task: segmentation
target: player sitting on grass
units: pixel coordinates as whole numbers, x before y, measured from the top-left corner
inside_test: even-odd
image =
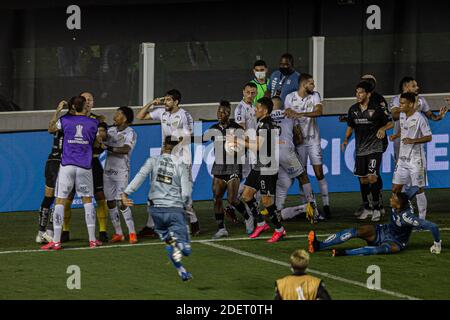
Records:
[[[332,235],[323,241],[318,241],[314,231],[310,231],[308,236],[309,252],[312,253],[343,243],[353,238],[359,238],[365,240],[369,246],[353,249],[348,249],[344,250],[338,249],[332,249],[332,256],[346,256],[385,254],[396,253],[406,248],[413,228],[420,227],[426,230],[430,230],[434,239],[434,244],[430,249],[431,253],[438,254],[441,252],[441,243],[439,229],[437,225],[429,221],[418,218],[413,214],[409,202],[410,199],[415,196],[419,189],[418,187],[411,187],[403,193],[392,194],[390,201],[392,209],[390,224],[376,225],[364,225],[357,228],[347,229]]]
[[[192,186],[192,180],[190,179],[189,166],[181,162],[181,158],[176,157],[172,151],[179,144],[178,140],[173,140],[171,135],[165,137],[161,155],[149,158],[127,187],[122,195],[122,204],[128,207],[133,206],[133,201],[127,197],[135,192],[142,184],[149,175],[150,179],[150,190],[148,196],[150,208],[155,225],[155,230],[159,235],[161,240],[166,242],[166,249],[169,258],[177,270],[179,275],[183,281],[191,280],[192,276],[184,267],[181,262],[182,256],[186,256],[190,255],[191,251],[190,241],[188,231],[188,227],[185,220],[184,207],[191,202]]]

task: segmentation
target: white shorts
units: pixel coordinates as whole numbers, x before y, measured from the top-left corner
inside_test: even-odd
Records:
[[[410,185],[420,187],[424,187],[426,184],[426,178],[425,169],[424,165],[422,161],[416,162],[418,161],[405,161],[399,160],[395,168],[393,178],[393,184],[400,185]]]
[[[300,161],[298,154],[295,152],[295,148],[291,147],[284,147],[280,146],[279,155],[279,166],[284,169],[289,178],[295,178],[302,174],[305,171],[304,167]]]
[[[79,197],[92,197],[94,188],[93,185],[93,177],[91,169],[86,169],[71,165],[64,166],[60,165],[57,181],[56,182],[55,195],[57,198],[66,199],[72,191],[75,184],[75,190]]]
[[[322,151],[321,146],[320,144],[309,144],[311,145],[305,144],[307,145],[303,144],[298,146],[297,147],[296,149],[302,164],[306,169],[307,164],[308,156],[312,165],[322,165],[323,163]]]
[[[105,197],[107,201],[121,200],[121,195],[124,191],[128,185],[128,173],[120,173],[115,175],[107,174],[105,170],[103,177],[104,191]]]

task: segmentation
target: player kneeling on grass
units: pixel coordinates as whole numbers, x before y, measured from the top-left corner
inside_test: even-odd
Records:
[[[415,196],[419,189],[418,187],[410,187],[403,193],[392,194],[390,201],[392,209],[390,224],[376,225],[364,225],[357,228],[347,229],[332,235],[323,241],[318,241],[314,231],[310,231],[308,236],[309,250],[310,253],[326,249],[333,246],[343,243],[353,238],[359,238],[365,240],[369,246],[347,250],[333,249],[333,256],[345,256],[385,254],[396,253],[406,248],[411,234],[414,228],[421,228],[425,230],[430,230],[434,239],[434,244],[430,249],[431,253],[438,254],[441,252],[441,240],[438,226],[430,221],[418,218],[413,214],[409,202],[410,199]]]
[[[292,274],[277,280],[276,282],[275,295],[275,300],[332,300],[324,285],[322,280],[307,274],[305,272],[309,264],[310,256],[305,250],[299,249],[291,254],[290,259]]]
[[[134,115],[132,109],[124,106],[117,109],[114,118],[114,125],[108,129],[107,138],[104,145],[102,147],[107,150],[107,157],[103,176],[104,186],[104,191],[112,222],[116,233],[112,236],[111,243],[124,241],[124,237],[120,221],[119,211],[117,205],[117,201],[121,200],[121,195],[128,183],[130,167],[130,159],[132,151],[136,143],[137,136],[134,130],[129,125],[134,121]],[[124,217],[129,233],[129,243],[133,244],[137,243],[137,238],[131,209],[125,206],[120,206],[120,210]]]
[[[171,136],[165,137],[161,155],[149,158],[122,194],[122,204],[128,207],[133,205],[133,201],[127,197],[139,188],[149,175],[150,179],[150,189],[148,197],[153,219],[155,224],[155,230],[159,235],[161,240],[166,242],[166,249],[169,258],[177,270],[179,275],[183,281],[191,280],[192,276],[184,267],[181,262],[183,256],[187,256],[191,253],[191,249],[187,223],[186,222],[184,212],[184,206],[190,203],[192,191],[192,182],[190,178],[189,167],[185,164],[181,162],[181,158],[176,157],[172,151],[178,145],[178,141],[173,141]]]

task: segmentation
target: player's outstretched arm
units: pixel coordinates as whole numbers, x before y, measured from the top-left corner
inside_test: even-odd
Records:
[[[146,179],[150,174],[152,172],[153,166],[153,162],[151,158],[150,157],[140,169],[139,171],[133,179],[128,185],[124,191],[127,195],[130,195],[139,189],[139,188]]]

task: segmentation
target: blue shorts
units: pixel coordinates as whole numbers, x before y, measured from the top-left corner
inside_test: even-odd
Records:
[[[370,243],[367,243],[371,246],[380,246],[383,244],[388,243],[392,243],[396,244],[402,251],[405,247],[405,244],[402,243],[395,238],[389,231],[389,225],[385,224],[381,225],[377,225],[376,228],[376,237],[374,241]]]
[[[177,238],[177,242],[181,242],[187,244],[190,242],[188,227],[185,217],[184,208],[157,207],[151,206],[150,211],[155,224],[155,230],[159,235],[161,240],[165,241],[169,236]]]

